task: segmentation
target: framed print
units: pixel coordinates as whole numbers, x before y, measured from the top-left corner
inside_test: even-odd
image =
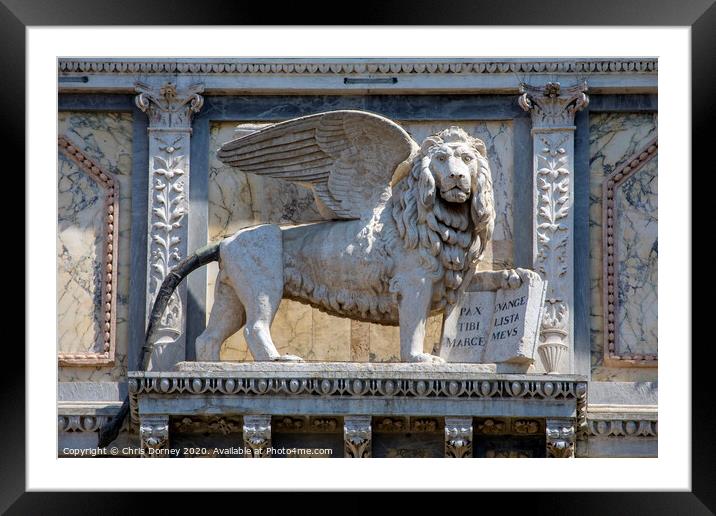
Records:
[[[72,21],[53,6],[43,11],[16,4],[5,10],[9,36],[20,42],[6,59],[25,63],[9,76],[8,93],[26,86],[27,119],[15,101],[7,105],[8,126],[26,119],[26,148],[49,150],[27,153],[28,224],[27,396],[13,393],[12,400],[26,400],[28,423],[8,444],[8,463],[18,463],[8,482],[15,489],[4,506],[23,514],[56,494],[33,491],[109,490],[350,490],[531,491],[599,491],[600,511],[650,513],[713,508],[712,443],[702,435],[708,418],[695,408],[709,391],[691,365],[709,363],[690,339],[690,155],[700,156],[710,127],[707,110],[688,111],[713,81],[714,7],[652,8],[650,22],[615,11],[616,3],[593,11],[589,27],[567,8],[530,18],[530,26],[420,26],[414,11],[397,26],[388,7],[381,14],[381,27],[197,27],[211,21],[208,8],[191,20],[166,18],[184,27],[149,26],[159,10],[102,21],[93,5]],[[561,493],[559,503],[588,507],[590,494]],[[503,25],[509,9],[485,4],[496,25]],[[131,495],[108,494],[116,507],[129,507]],[[56,505],[70,511],[74,501],[59,496]],[[178,463],[192,474],[176,476]],[[19,143],[20,124],[10,137]]]

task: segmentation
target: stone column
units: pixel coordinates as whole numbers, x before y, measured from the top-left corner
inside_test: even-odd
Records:
[[[473,456],[473,451],[472,447],[473,441],[473,421],[471,417],[445,417],[445,458],[469,458]]]
[[[247,416],[243,417],[243,439],[245,447],[249,449],[251,454],[246,457],[257,458],[266,458],[271,456],[271,415],[261,415]]]
[[[149,171],[147,263],[147,304],[145,326],[162,282],[169,270],[187,255],[188,224],[187,217],[189,209],[191,117],[200,110],[203,104],[202,85],[194,85],[180,90],[172,83],[167,83],[160,87],[155,87],[142,83],[136,83],[135,104],[149,117],[148,138]],[[176,363],[186,359],[186,341],[185,332],[187,297],[186,284],[182,283],[175,291],[160,321],[148,370],[170,371]]]
[[[570,418],[561,418],[557,419],[546,419],[546,456],[549,458],[573,458],[575,455],[575,442],[576,438],[575,425],[575,421]]]
[[[372,456],[372,437],[371,416],[344,416],[344,457],[349,458],[367,458]]]
[[[570,317],[574,306],[573,282],[574,278],[573,262],[574,148],[574,114],[588,105],[586,82],[562,89],[559,83],[548,83],[544,86],[538,87],[523,84],[520,89],[519,105],[531,113],[532,123],[533,163],[533,267],[548,282],[544,313],[540,335],[539,351],[545,371],[549,373],[571,372],[571,359],[565,367],[561,365],[564,356],[573,351],[573,322]]]
[[[161,415],[155,415],[151,416],[140,416],[139,432],[141,448],[145,453],[144,457],[166,457],[169,456],[158,451],[168,447],[169,441],[169,417]]]

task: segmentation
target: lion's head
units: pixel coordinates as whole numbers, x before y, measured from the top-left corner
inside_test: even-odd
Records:
[[[393,216],[406,248],[420,248],[425,267],[433,273],[436,280],[442,279],[440,287],[435,289],[435,302],[452,303],[456,300],[455,291],[459,288],[468,269],[475,266],[493,232],[495,216],[493,200],[491,173],[486,155],[485,143],[457,127],[452,127],[425,139],[408,175],[395,185],[394,194],[397,198],[393,210]]]

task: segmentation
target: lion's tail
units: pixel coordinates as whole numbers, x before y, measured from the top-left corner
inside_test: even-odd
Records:
[[[199,249],[172,268],[163,281],[153,305],[148,324],[144,344],[142,348],[139,363],[142,370],[146,370],[154,345],[154,336],[158,323],[164,312],[175,289],[188,274],[200,267],[219,260],[219,243],[214,243]],[[108,446],[118,435],[129,410],[129,398],[126,397],[119,412],[99,429],[98,447],[102,448]]]

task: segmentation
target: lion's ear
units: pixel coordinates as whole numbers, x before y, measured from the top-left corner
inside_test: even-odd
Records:
[[[480,153],[482,157],[486,158],[486,147],[483,141],[478,138],[473,138],[473,145],[476,150]]]
[[[427,151],[431,148],[444,142],[440,137],[434,135],[426,138],[422,141],[421,150],[422,154],[427,154]]]

